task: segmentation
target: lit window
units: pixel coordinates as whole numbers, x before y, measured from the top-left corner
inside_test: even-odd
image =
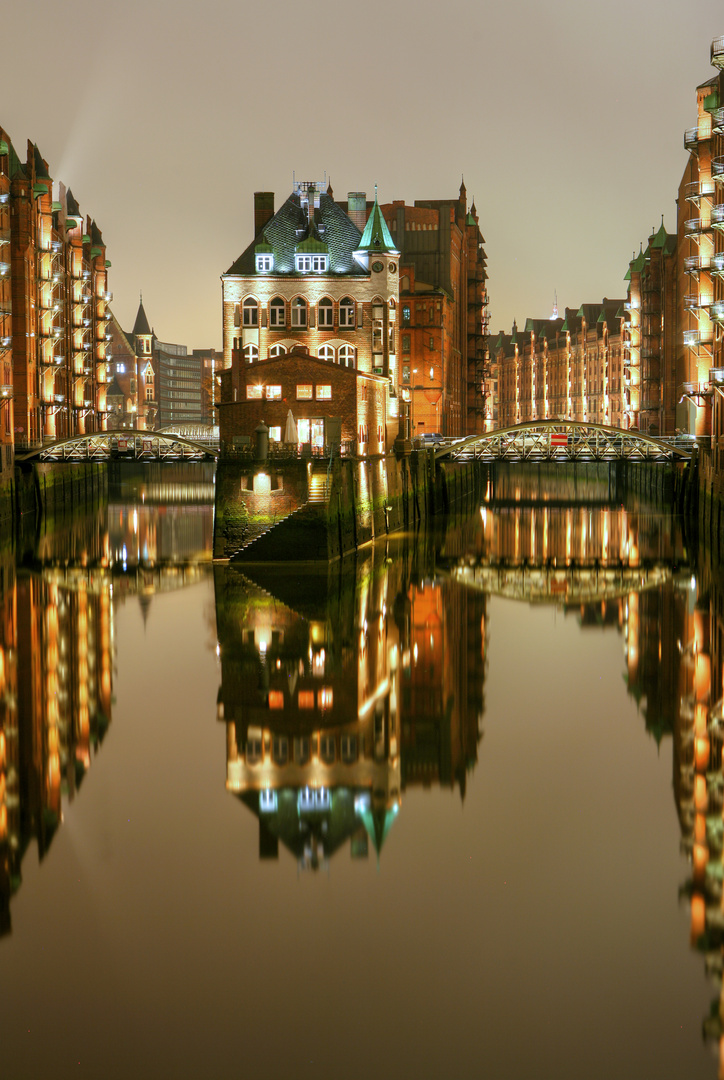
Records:
[[[312,270],[316,272],[323,272],[327,270],[328,257],[325,255],[316,255],[312,257]]]
[[[340,741],[340,749],[342,761],[349,764],[357,760],[358,753],[356,736],[352,735],[343,735]]]
[[[321,736],[320,743],[320,757],[325,764],[332,764],[335,759],[335,744],[334,737],[329,735]]]
[[[333,704],[333,691],[331,687],[324,687],[317,693],[317,703],[319,708],[323,710],[331,708]]]
[[[411,310],[409,305],[405,305],[402,309],[402,320],[404,324],[409,324],[411,317]]]
[[[256,268],[257,272],[270,272],[273,267],[273,256],[269,254],[264,254],[262,255],[256,254]]]
[[[284,707],[284,696],[283,691],[277,690],[269,690],[268,699],[269,708],[274,710],[283,709]]]
[[[281,442],[281,426],[270,426],[268,430],[268,436],[270,442]]]
[[[273,358],[285,355],[287,351],[284,345],[279,344],[275,344],[270,348],[269,353],[269,357]]]
[[[259,350],[257,345],[252,343],[244,347],[243,352],[244,360],[249,363],[258,361],[259,357]]]
[[[355,304],[349,297],[345,297],[340,301],[339,312],[339,323],[340,327],[354,327],[355,323]]]
[[[261,813],[271,813],[277,810],[277,792],[269,789],[264,789],[259,794],[259,808]]]
[[[332,389],[331,385],[316,385],[316,400],[331,400],[332,396]]]
[[[258,305],[256,300],[252,298],[247,298],[243,303],[243,325],[247,327],[254,327],[258,326]]]
[[[320,346],[318,349],[318,355],[320,359],[331,362],[334,362],[335,356],[335,349],[330,345],[325,344]]]
[[[282,298],[276,297],[271,301],[270,310],[270,326],[279,328],[284,327],[286,323],[285,314],[285,304]]]
[[[296,258],[296,268],[297,272],[310,272],[312,268],[312,260],[311,256],[297,255]]]
[[[247,400],[260,399],[262,398],[262,385],[247,385],[246,390],[246,394]]]
[[[307,328],[307,306],[306,302],[303,298],[297,297],[292,303],[292,326],[296,328]]]
[[[274,762],[279,765],[283,765],[287,763],[288,757],[288,739],[283,736],[273,736],[272,753]]]
[[[373,353],[382,353],[383,349],[383,308],[377,305],[373,307],[373,322],[372,349]]]
[[[331,300],[325,297],[320,300],[318,307],[318,324],[320,328],[333,326],[333,304]]]
[[[339,350],[339,364],[353,369],[356,365],[356,349],[350,345],[342,345]]]
[[[305,710],[314,709],[315,705],[315,699],[314,692],[309,690],[300,690],[298,693],[298,706],[300,710]]]
[[[298,384],[296,387],[296,396],[297,400],[311,400],[313,397],[313,388],[312,384]]]
[[[121,374],[125,373],[125,364],[119,362],[119,363],[116,364],[116,373]]]
[[[265,388],[265,396],[267,400],[281,400],[282,392],[281,385],[267,385]]]

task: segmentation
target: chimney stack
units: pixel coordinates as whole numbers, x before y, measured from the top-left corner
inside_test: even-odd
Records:
[[[267,223],[274,215],[274,192],[254,192],[254,233],[255,237],[261,233]]]
[[[360,231],[364,230],[367,221],[366,200],[366,192],[348,192],[347,215],[357,227]]]

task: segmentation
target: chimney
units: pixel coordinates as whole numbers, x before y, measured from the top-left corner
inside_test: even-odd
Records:
[[[274,192],[254,192],[254,233],[255,237],[259,235],[267,223],[274,215]]]
[[[366,192],[348,192],[347,215],[357,227],[360,231],[364,230],[367,220],[366,197]]]

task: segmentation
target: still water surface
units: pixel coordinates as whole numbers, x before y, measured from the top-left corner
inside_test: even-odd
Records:
[[[433,538],[398,537],[330,569],[213,568],[209,560],[212,520],[208,488],[166,471],[112,493],[108,505],[4,552],[1,563],[0,844],[0,1075],[9,1077],[406,1076],[718,1078],[721,966],[721,741],[708,713],[721,692],[723,586],[705,556],[689,550],[670,516],[642,507],[484,507],[467,521],[452,520]]]

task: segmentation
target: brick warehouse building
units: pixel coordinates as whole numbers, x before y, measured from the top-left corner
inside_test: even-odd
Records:
[[[492,427],[493,403],[489,378],[487,269],[483,238],[474,202],[468,212],[465,186],[462,182],[457,200],[416,200],[412,207],[399,200],[380,207],[400,253],[400,384],[402,395],[410,400],[412,432],[437,431],[451,435],[476,434]]]
[[[92,218],[84,218],[71,192],[58,183],[56,199],[48,166],[35,145],[28,142],[26,162],[22,164],[8,135],[0,128],[0,240],[2,244],[2,334],[0,344],[3,354],[3,400],[14,399],[1,410],[12,415],[9,433],[7,415],[0,419],[1,437],[5,447],[2,466],[7,467],[9,445],[36,446],[44,440],[102,429],[107,419],[106,388],[110,378],[107,361],[107,323],[110,318],[106,250],[100,230]],[[10,278],[9,298],[5,279]]]
[[[341,419],[343,441],[356,442],[355,449],[362,454],[383,452],[398,430],[398,349],[399,255],[376,199],[368,216],[365,193],[350,193],[346,211],[334,201],[331,188],[315,182],[296,182],[292,193],[275,214],[273,193],[254,194],[254,240],[222,277],[224,367],[219,414],[222,443],[229,444],[232,437],[249,436],[258,424],[260,392],[265,403],[281,400],[294,416],[310,422],[309,440],[316,451],[325,447],[327,417]],[[301,369],[312,357],[330,371],[322,381],[315,362],[307,374]],[[282,438],[284,423],[272,423],[274,437]],[[275,405],[268,415],[278,419]],[[278,387],[289,390],[276,398]]]

